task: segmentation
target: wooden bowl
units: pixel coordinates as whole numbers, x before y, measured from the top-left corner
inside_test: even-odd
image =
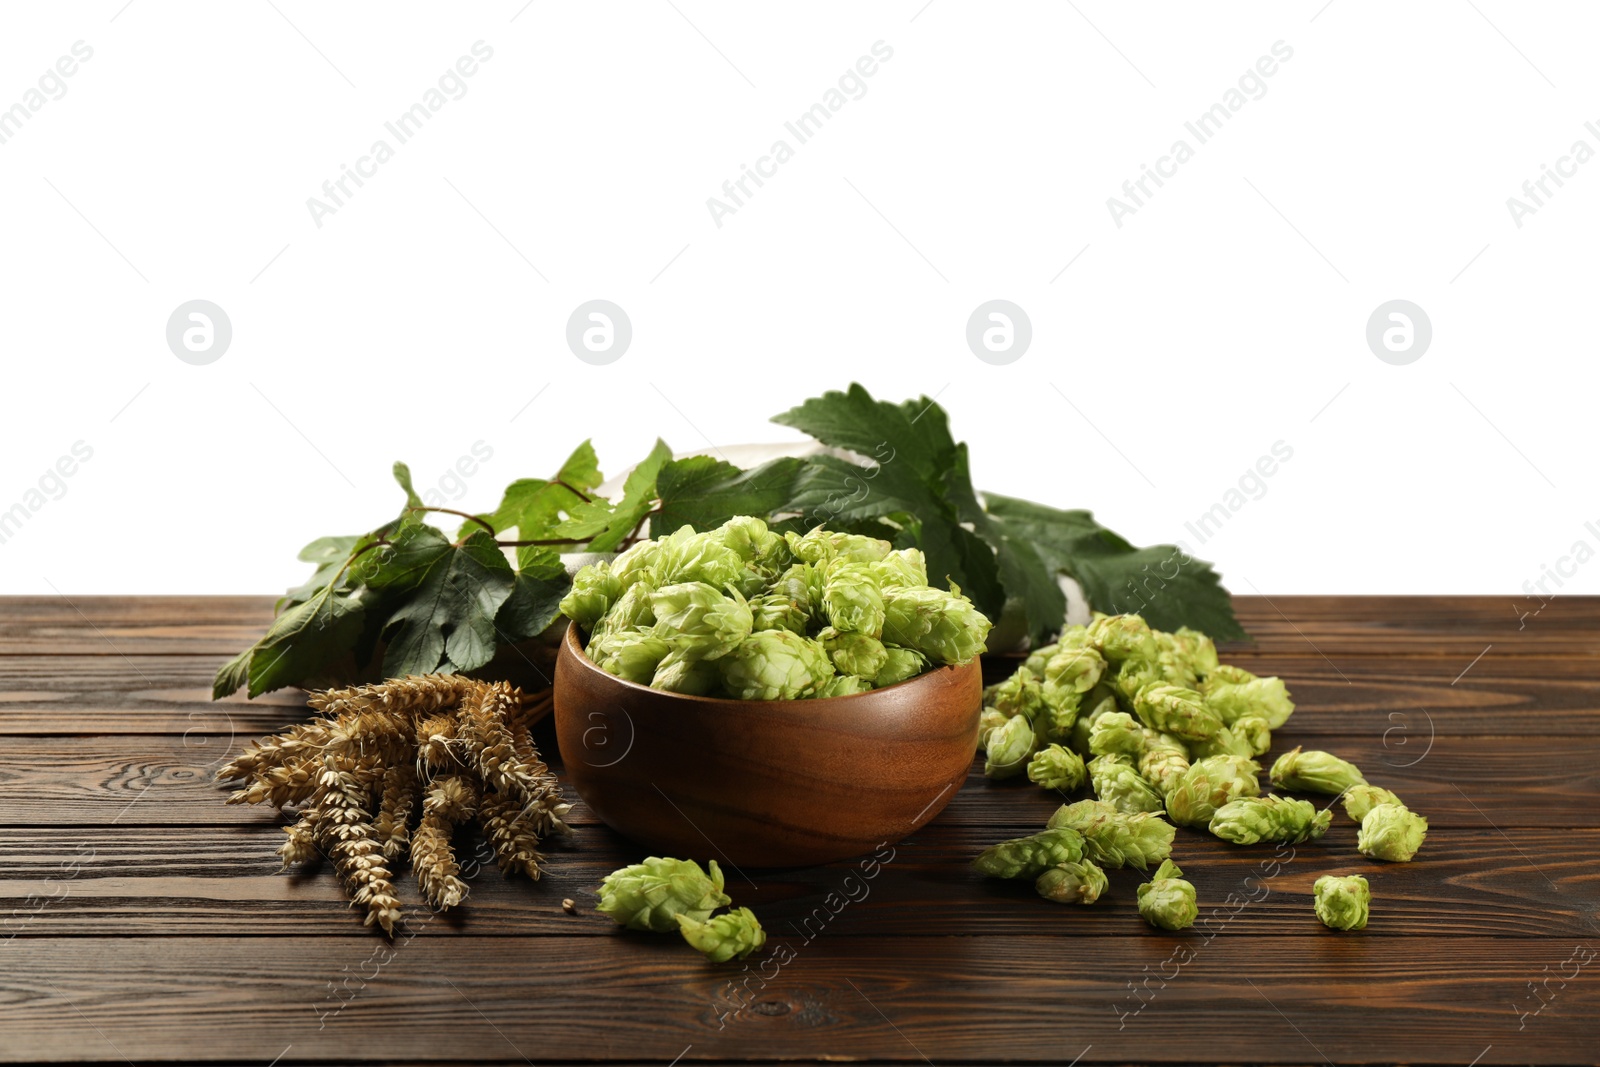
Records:
[[[600,669],[586,656],[576,627],[569,628],[558,655],[554,682],[555,728],[566,775],[587,805],[608,825],[658,854],[758,867],[813,865],[846,858],[898,841],[928,822],[952,800],[969,771],[976,750],[982,693],[980,661],[938,668],[900,684],[856,695],[796,701],[746,701],[675,694],[624,681]]]

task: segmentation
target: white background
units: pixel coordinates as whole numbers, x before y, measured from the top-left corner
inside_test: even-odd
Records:
[[[1505,201],[1582,138],[1599,150],[1598,12],[1589,5],[1477,3],[983,4],[950,0],[775,6],[693,1],[434,5],[112,1],[6,6],[0,17],[0,109],[16,103],[79,40],[94,56],[0,148],[5,415],[0,422],[0,511],[17,502],[80,439],[94,454],[0,549],[0,590],[11,593],[274,592],[304,576],[293,554],[313,536],[368,530],[399,504],[388,466],[403,457],[428,489],[480,440],[493,451],[455,506],[488,510],[511,478],[548,474],[581,438],[593,436],[608,474],[640,459],[658,433],[679,450],[798,438],[765,420],[814,393],[858,380],[884,398],[936,395],[973,451],[978,486],[1084,508],[1140,544],[1182,539],[1239,593],[1519,592],[1581,540],[1600,548],[1592,466],[1598,160],[1516,227]],[[357,158],[481,39],[494,58],[319,229],[306,202]],[[627,309],[635,338],[617,363],[591,367],[567,350],[564,325],[576,305],[598,296]],[[1032,317],[1032,347],[1006,367],[979,362],[964,342],[967,316],[990,298],[1014,300]],[[1367,316],[1394,297],[1417,302],[1433,320],[1432,347],[1407,367],[1381,363],[1365,343]],[[231,348],[207,367],[180,363],[164,340],[168,315],[195,297],[221,304],[234,327]],[[1200,146],[1182,127],[1217,102],[1279,40],[1294,53],[1212,141]],[[894,53],[807,145],[784,130],[880,40]],[[1185,530],[1281,439],[1294,456],[1205,544]],[[1119,229],[1105,201],[1183,136],[1196,156]],[[719,229],[705,202],[782,137],[796,154]],[[1576,567],[1563,592],[1600,592],[1599,560]]]

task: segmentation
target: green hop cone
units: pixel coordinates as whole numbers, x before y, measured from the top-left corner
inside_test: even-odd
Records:
[[[787,565],[792,557],[784,538],[772,532],[761,518],[749,516],[738,516],[728,520],[714,532],[723,544],[734,552],[748,565],[773,577]]]
[[[891,645],[885,645],[886,656],[884,665],[872,679],[874,686],[880,688],[908,680],[919,675],[929,667],[928,659],[915,650]]]
[[[1263,756],[1270,750],[1272,743],[1271,727],[1264,717],[1254,714],[1241,716],[1226,728],[1241,744],[1241,748],[1248,748],[1248,754],[1252,756]]]
[[[836,673],[831,660],[820,643],[785,630],[772,630],[753,633],[733,651],[716,661],[728,694],[736,699],[751,700],[795,699],[813,696]]]
[[[1428,825],[1427,820],[1399,804],[1381,803],[1371,808],[1362,820],[1358,834],[1357,847],[1362,854],[1370,858],[1392,862],[1409,862],[1420,848],[1426,836]]]
[[[1265,841],[1294,844],[1320,838],[1331,824],[1332,810],[1318,811],[1311,802],[1275,795],[1262,797],[1243,797],[1229,801],[1217,809],[1207,827],[1213,835],[1235,844],[1250,845]]]
[[[1129,714],[1117,711],[1100,716],[1090,727],[1088,739],[1089,751],[1095,756],[1118,755],[1137,757],[1144,749],[1144,731],[1140,724]]]
[[[1404,807],[1399,797],[1391,791],[1368,784],[1358,784],[1346,790],[1342,798],[1344,809],[1347,815],[1359,824],[1371,809],[1379,804],[1391,804]]]
[[[1041,687],[1042,703],[1033,717],[1036,729],[1044,740],[1059,743],[1067,741],[1078,718],[1084,695],[1071,686],[1047,681]]]
[[[1042,677],[1048,661],[1062,646],[1057,643],[1051,643],[1032,650],[1024,661],[1024,666],[1036,676]]]
[[[1023,715],[1033,720],[1044,707],[1044,700],[1040,679],[1027,667],[1021,667],[1005,680],[987,687],[984,692],[984,704],[1000,711],[1008,716]]]
[[[1180,628],[1171,635],[1176,652],[1187,665],[1191,672],[1201,678],[1205,678],[1217,670],[1220,666],[1214,641],[1208,635],[1185,626]]]
[[[1151,813],[1124,814],[1100,800],[1085,800],[1060,807],[1051,817],[1048,827],[1074,829],[1084,837],[1085,856],[1096,863],[1113,868],[1132,866],[1140,870],[1169,857],[1175,834],[1175,827]]]
[[[1070,793],[1082,787],[1087,777],[1086,767],[1082,757],[1058,744],[1050,744],[1034,754],[1028,765],[1027,774],[1030,781],[1044,788]]]
[[[716,663],[692,657],[680,650],[672,650],[659,662],[649,683],[652,688],[688,695],[707,695],[717,688],[720,682],[720,675]]]
[[[1004,724],[991,731],[985,740],[986,756],[984,770],[986,776],[993,779],[1005,779],[1025,773],[1038,742],[1033,726],[1024,716],[1008,718]]]
[[[894,587],[884,592],[885,617],[882,635],[884,642],[918,650],[936,664],[957,664],[967,662],[983,651],[991,623],[968,599],[958,593],[929,588],[908,588]]]
[[[1154,660],[1158,652],[1158,645],[1150,628],[1143,618],[1134,614],[1097,617],[1087,628],[1086,642],[1100,652],[1107,661],[1116,664],[1129,660]]]
[[[624,592],[641,582],[653,585],[654,561],[661,548],[657,541],[640,541],[610,559],[609,568],[617,584],[619,593]]]
[[[651,600],[655,590],[647,581],[639,581],[626,588],[590,631],[591,639],[605,634],[630,630],[642,631],[649,630],[656,622]]]
[[[669,932],[677,929],[676,916],[684,915],[696,920],[705,920],[717,908],[732,902],[724,892],[724,878],[715,861],[709,862],[709,876],[693,861],[650,856],[642,862],[614,871],[602,881],[597,910],[629,929]]]
[[[1134,698],[1134,709],[1139,719],[1152,729],[1171,734],[1186,741],[1202,741],[1215,736],[1221,731],[1223,724],[1218,715],[1206,706],[1200,694],[1196,691],[1165,683],[1153,683],[1140,687]]]
[[[869,678],[875,677],[887,662],[888,656],[885,646],[876,638],[864,633],[847,631],[842,633],[829,626],[817,635],[839,672]]]
[[[988,737],[992,731],[1004,725],[1011,718],[994,708],[986,707],[980,712],[979,729],[979,749],[986,751]]]
[[[1075,862],[1083,858],[1085,847],[1084,838],[1074,830],[1056,827],[1026,837],[1003,841],[985,850],[972,863],[973,868],[986,876],[1005,879],[1034,878],[1048,868],[1064,863]]]
[[[822,573],[810,564],[796,563],[787,568],[771,586],[769,593],[786,597],[794,601],[809,618],[819,612],[823,587]]]
[[[1214,673],[1207,681],[1204,690],[1205,705],[1226,723],[1231,723],[1245,715],[1256,715],[1266,719],[1269,728],[1275,730],[1281,728],[1293,713],[1295,705],[1289,696],[1285,684],[1278,677],[1254,678],[1241,682],[1227,682]]]
[[[890,555],[892,547],[889,542],[861,535],[829,531],[820,526],[801,536],[792,532],[784,534],[789,548],[795,557],[807,563],[820,566],[836,561],[868,563],[882,561]]]
[[[745,571],[745,561],[738,552],[726,545],[718,531],[696,533],[686,524],[675,532],[658,540],[659,549],[651,561],[650,570],[657,586],[664,587],[676,584],[700,582],[719,590],[739,582]]]
[[[643,685],[650,685],[661,661],[669,653],[669,646],[665,640],[653,634],[632,630],[603,633],[591,640],[586,651],[590,659],[607,672],[628,681]]]
[[[870,691],[874,688],[871,682],[856,675],[838,674],[831,678],[819,688],[815,696],[819,698],[854,695]]]
[[[1094,725],[1100,718],[1120,710],[1114,697],[1108,695],[1095,699],[1103,690],[1097,689],[1087,694],[1083,706],[1086,710],[1080,711],[1076,716],[1067,739],[1063,742],[1082,756],[1088,757],[1094,755],[1089,746],[1089,741]]]
[[[1138,909],[1142,917],[1153,927],[1171,931],[1177,931],[1191,927],[1198,917],[1198,911],[1195,886],[1183,878],[1180,868],[1169,859],[1161,864],[1150,881],[1139,886],[1137,891]]]
[[[1240,756],[1220,755],[1198,760],[1181,776],[1165,797],[1167,813],[1174,823],[1190,827],[1206,827],[1220,807],[1237,798],[1258,796],[1260,791],[1258,776],[1261,766],[1252,759]]]
[[[1094,904],[1108,888],[1108,878],[1101,868],[1089,860],[1059,864],[1040,874],[1035,883],[1036,890],[1041,897],[1059,903]]]
[[[810,619],[807,607],[800,601],[783,593],[767,593],[752,597],[748,602],[752,617],[752,630],[784,629],[805,636]]]
[[[1254,743],[1246,736],[1236,732],[1230,726],[1222,726],[1217,733],[1206,739],[1188,742],[1193,757],[1197,759],[1220,755],[1232,755],[1250,757],[1256,755]]]
[[[1325,926],[1335,930],[1359,930],[1364,928],[1368,920],[1370,899],[1370,891],[1367,879],[1359,875],[1351,876],[1324,875],[1317,879],[1313,888],[1315,913]]]
[[[1068,686],[1080,693],[1087,692],[1098,683],[1107,670],[1107,663],[1100,653],[1092,648],[1062,648],[1046,662],[1043,677],[1046,682],[1062,686]]]
[[[656,620],[655,633],[691,661],[719,659],[736,648],[752,633],[753,618],[747,603],[736,591],[730,598],[704,582],[685,582],[662,587],[650,598]]]
[[[864,563],[834,563],[827,568],[822,597],[822,613],[835,630],[864,633],[876,638],[883,632],[885,607],[883,593],[870,567]]]
[[[1142,747],[1136,762],[1139,772],[1165,796],[1177,783],[1190,766],[1190,753],[1185,743],[1171,735],[1145,728],[1141,731]]]
[[[881,587],[899,586],[920,587],[929,585],[924,553],[915,547],[892,551],[880,561],[869,564]]]
[[[1155,786],[1141,776],[1126,756],[1097,756],[1086,765],[1095,795],[1121,813],[1164,811],[1164,800]]]
[[[622,591],[607,562],[585,565],[574,575],[572,586],[559,605],[561,612],[585,631],[591,631],[606,614]]]
[[[766,934],[755,915],[747,908],[741,907],[709,919],[700,919],[687,915],[679,915],[676,921],[685,940],[711,963],[723,963],[735,958],[745,958],[766,943]]]
[[[1271,768],[1270,779],[1274,787],[1291,791],[1339,794],[1356,785],[1365,784],[1365,778],[1356,766],[1327,752],[1318,750],[1303,750],[1299,745],[1278,758]]]

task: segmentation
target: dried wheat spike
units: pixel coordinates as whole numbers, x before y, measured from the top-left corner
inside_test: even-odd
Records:
[[[330,842],[333,859],[350,892],[352,903],[365,906],[367,926],[375,922],[390,934],[401,915],[400,904],[394,892],[391,872],[384,864],[381,845],[371,824],[372,783],[377,776],[372,766],[330,756],[321,777],[323,818],[320,824],[324,839]]]
[[[417,724],[415,731],[417,750],[417,761],[419,773],[443,772],[448,773],[464,769],[464,764],[452,747],[457,738],[457,722],[453,713],[447,712],[422,718]]]
[[[245,779],[266,769],[285,766],[319,753],[327,739],[329,723],[321,721],[293,725],[282,735],[254,741],[244,752],[217,772],[217,780]]]
[[[390,680],[380,684],[325,691],[311,695],[308,699],[314,709],[336,717],[354,711],[376,710],[409,712],[415,715],[431,714],[457,703],[480,683],[459,675],[432,674]]]
[[[508,876],[519,871],[536,880],[540,877],[543,857],[536,849],[540,839],[523,818],[522,808],[515,800],[500,794],[490,794],[483,797],[478,820],[495,851],[498,866]]]
[[[420,890],[436,909],[447,909],[460,903],[468,894],[468,886],[459,878],[460,869],[451,846],[453,825],[470,819],[476,810],[478,800],[477,791],[465,777],[449,776],[438,779],[429,786],[424,794],[422,819],[411,839],[411,855],[413,871],[417,876]]]
[[[390,766],[384,773],[379,813],[374,825],[375,831],[382,844],[384,856],[390,860],[398,858],[405,850],[409,841],[409,824],[422,787],[414,771],[405,762]]]
[[[541,783],[522,766],[508,722],[509,713],[517,706],[518,699],[507,684],[496,683],[485,687],[463,700],[458,711],[461,735],[467,740],[471,757],[485,782],[499,792],[529,800],[541,792]]]
[[[256,772],[252,780],[246,787],[231,794],[226,802],[230,804],[244,803],[253,804],[269,802],[276,808],[307,799],[319,788],[320,766],[307,760],[300,760],[290,765],[270,768]]]
[[[358,759],[375,758],[383,764],[388,765],[408,760],[413,742],[414,725],[408,712],[379,710],[360,710],[344,713],[330,725],[328,739],[323,749],[324,756],[351,757]]]
[[[309,862],[318,855],[317,839],[323,812],[317,808],[310,808],[302,812],[297,823],[282,828],[288,837],[277,851],[285,869],[293,865]]]

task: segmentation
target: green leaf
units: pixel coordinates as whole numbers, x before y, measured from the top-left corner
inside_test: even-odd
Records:
[[[715,528],[737,515],[766,516],[779,510],[794,499],[796,477],[806,464],[799,458],[782,457],[748,470],[710,456],[696,456],[681,460],[671,460],[663,465],[656,478],[656,494],[660,500],[660,513],[652,518],[651,533],[670,532],[686,524],[700,531]]]
[[[291,607],[276,618],[266,634],[251,651],[248,673],[248,695],[253,698],[265,692],[311,679],[345,654],[361,630],[365,607],[359,590],[353,593],[337,592],[333,586],[327,586],[305,602]]]
[[[1210,564],[1188,556],[1179,548],[1169,545],[1139,548],[1095,522],[1088,510],[1061,510],[1015,498],[986,493],[987,510],[1011,536],[1032,543],[1050,573],[1064,572],[1078,581],[1093,608],[1109,613],[1137,612],[1158,629],[1173,630],[1186,624],[1220,641],[1247,636],[1234,617],[1231,598]]]
[[[481,517],[501,532],[515,528],[518,540],[543,540],[560,536],[555,531],[569,510],[583,505],[585,497],[603,481],[592,444],[585,440],[565,461],[554,480],[520,479],[507,486],[498,509]],[[518,550],[518,569],[523,570],[538,569],[544,559],[555,555],[545,546],[520,546]]]
[[[522,572],[516,574],[511,592],[500,608],[495,620],[500,639],[506,643],[515,643],[535,636],[548,628],[558,615],[560,601],[571,587],[571,582],[563,570],[558,577],[540,577]]]
[[[303,603],[331,581],[358,546],[371,536],[325,536],[308,544],[300,552],[297,558],[301,561],[316,564],[317,570],[301,585],[290,589],[275,605],[275,611],[280,612],[293,604]]]
[[[423,507],[423,502],[413,488],[412,475],[408,465],[400,461],[396,461],[392,469],[395,480],[405,492],[408,506],[418,508]]]
[[[556,478],[583,492],[588,493],[598,487],[604,480],[598,464],[598,458],[590,440],[585,440],[569,457],[563,464]]]
[[[494,618],[512,591],[514,573],[494,539],[483,531],[475,531],[457,546],[430,526],[406,527],[365,579],[373,588],[391,593],[406,592],[384,626],[387,639],[383,668],[386,677],[472,669],[489,662],[499,641]]]
[[[253,645],[228,661],[217,671],[214,679],[212,700],[219,700],[232,694],[248,684],[249,663],[255,649]]]
[[[650,454],[625,479],[622,499],[615,505],[602,499],[578,504],[569,510],[569,518],[552,531],[554,536],[589,542],[588,551],[605,552],[614,550],[640,523],[650,512],[656,496],[656,478],[663,465],[671,459],[671,449],[659,438]]]

